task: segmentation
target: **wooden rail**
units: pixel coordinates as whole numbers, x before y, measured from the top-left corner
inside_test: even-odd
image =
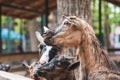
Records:
[[[39,59],[39,55],[38,52],[28,52],[26,53],[19,53],[5,54],[0,54],[0,61],[1,63],[5,63],[9,61],[13,62],[17,62],[25,60],[38,59]]]
[[[10,73],[2,71],[0,71],[0,80],[32,80],[32,79],[22,76]]]
[[[39,56],[38,52],[28,52],[24,53],[19,53],[5,54],[0,54],[0,61],[1,63],[5,63],[9,61],[13,62],[17,62],[25,60],[38,59],[39,59],[40,56]],[[112,54],[114,55],[109,55],[111,59],[115,60],[120,61],[120,55],[118,55]],[[109,49],[110,53],[112,51],[117,51],[113,49]],[[120,49],[116,49],[118,50]]]
[[[115,61],[120,62],[120,55],[116,55],[118,54],[114,55],[116,54],[112,55],[109,55],[111,59],[111,60]]]
[[[109,52],[120,51],[120,48],[111,48],[107,49],[108,51]]]

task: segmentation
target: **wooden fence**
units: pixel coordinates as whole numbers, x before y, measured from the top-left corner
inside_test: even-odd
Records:
[[[8,72],[0,71],[0,80],[32,80],[32,79],[22,76],[15,74],[10,73]]]
[[[9,61],[13,62],[17,62],[25,60],[35,59],[39,59],[39,55],[38,52],[27,52],[25,53],[19,53],[5,54],[0,54],[0,61],[1,63],[5,63]]]

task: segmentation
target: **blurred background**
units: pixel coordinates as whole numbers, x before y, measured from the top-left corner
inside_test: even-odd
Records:
[[[61,10],[58,8],[60,0],[56,1],[58,0],[0,0],[0,62],[3,63],[7,63],[13,65],[14,65],[11,69],[10,71],[13,72],[24,75],[26,75],[28,74],[24,72],[23,74],[22,70],[21,65],[20,63],[26,61],[29,63],[30,63],[39,59],[38,53],[38,49],[37,45],[39,44],[35,35],[35,31],[40,31],[38,32],[43,33],[43,26],[46,26],[51,29],[57,26],[58,26],[59,18],[58,10],[59,11]],[[86,5],[90,5],[91,15],[91,24],[93,27],[96,34],[96,35],[102,44],[108,51],[108,53],[112,59],[116,62],[119,67],[120,65],[120,0],[89,0],[91,4],[88,4]],[[88,10],[88,15],[90,14]],[[80,0],[76,0],[76,2],[78,1]],[[68,1],[70,0],[65,0]],[[68,5],[70,4],[65,4]],[[21,74],[20,72],[21,70]]]

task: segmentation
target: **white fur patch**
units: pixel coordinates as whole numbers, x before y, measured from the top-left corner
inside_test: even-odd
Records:
[[[38,31],[35,32],[37,38],[40,43],[44,43],[44,39]]]
[[[45,26],[43,27],[44,29],[44,33],[45,33],[50,30]]]
[[[43,54],[42,52],[42,55],[39,61],[41,63],[45,62],[48,63],[49,57],[49,53],[52,48],[52,46],[46,46],[46,50],[45,50]]]

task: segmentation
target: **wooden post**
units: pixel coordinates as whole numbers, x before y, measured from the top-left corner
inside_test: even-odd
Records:
[[[35,31],[37,31],[39,27],[38,26],[37,24],[36,26],[35,20],[31,20],[27,22],[27,23],[29,27],[30,37],[31,49],[33,51],[38,51],[38,46],[37,48],[38,44],[38,41],[35,34]]]

